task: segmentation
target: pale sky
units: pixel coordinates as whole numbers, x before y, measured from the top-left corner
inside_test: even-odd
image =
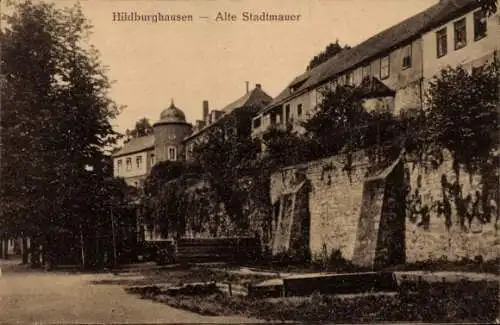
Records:
[[[118,119],[113,122],[117,131],[133,128],[135,121],[142,117],[148,117],[153,123],[157,120],[161,111],[169,105],[172,97],[177,106],[184,110],[188,121],[193,123],[202,116],[202,100],[208,100],[211,108],[220,109],[245,93],[245,81],[249,81],[251,86],[260,83],[268,94],[274,97],[296,76],[302,73],[311,58],[337,39],[342,44],[354,45],[434,4],[439,0],[215,0],[82,0],[82,5],[86,15],[94,26],[91,42],[100,50],[103,64],[109,67],[108,76],[115,81],[110,95],[118,104],[127,106]],[[228,11],[241,17],[243,10],[258,13],[264,11],[275,14],[301,14],[298,22],[222,22],[200,19],[199,16],[215,17],[219,11]],[[136,12],[140,14],[193,14],[194,22],[113,22],[113,12]],[[74,0],[56,0],[56,4],[71,5]]]

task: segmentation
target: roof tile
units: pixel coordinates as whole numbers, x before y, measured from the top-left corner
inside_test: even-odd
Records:
[[[115,157],[121,156],[138,152],[154,148],[155,140],[154,135],[142,136],[144,137],[133,138],[129,141],[124,144],[122,148],[113,154],[112,156]]]
[[[289,98],[295,97],[302,93],[318,86],[326,82],[332,78],[358,66],[366,61],[391,50],[401,44],[417,37],[422,33],[427,31],[450,19],[461,12],[465,9],[477,5],[476,0],[445,0],[379,33],[373,36],[348,50],[345,50],[314,68],[298,76],[267,106],[264,112],[269,110],[281,104]],[[289,90],[290,86],[306,80],[298,89],[297,88],[292,94]]]

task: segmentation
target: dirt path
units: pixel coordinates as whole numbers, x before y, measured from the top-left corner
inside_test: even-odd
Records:
[[[231,323],[254,322],[254,320],[238,317],[208,317],[172,308],[166,305],[146,300],[139,299],[135,296],[125,293],[122,286],[105,284],[92,284],[93,282],[117,278],[109,274],[85,274],[51,273],[28,271],[15,272],[7,267],[0,278],[0,323],[34,322],[51,323],[182,323],[186,322],[195,323]]]

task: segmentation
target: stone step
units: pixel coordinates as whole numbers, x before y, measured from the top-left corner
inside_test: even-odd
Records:
[[[287,277],[283,279],[284,292],[286,296],[300,296],[309,295],[316,292],[324,294],[349,294],[369,292],[393,292],[398,290],[398,284],[395,275],[391,272],[365,272],[361,273],[329,274],[306,274]]]
[[[284,295],[284,290],[283,279],[278,278],[276,279],[272,279],[264,281],[254,285],[250,285],[248,289],[248,296],[256,298],[265,298],[280,297]]]

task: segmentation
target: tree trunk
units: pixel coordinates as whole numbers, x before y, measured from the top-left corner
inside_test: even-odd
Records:
[[[45,270],[49,270],[52,268],[53,262],[54,247],[52,241],[52,237],[50,236],[46,236],[44,246],[43,244],[42,258],[42,262]]]
[[[22,264],[28,264],[29,261],[28,256],[28,243],[27,239],[23,234],[22,238],[21,251],[22,260]]]
[[[32,238],[30,248],[31,256],[31,265],[33,268],[37,268],[40,267],[40,262],[39,239],[37,238]]]
[[[115,223],[113,210],[111,209],[110,209],[111,229],[112,233],[112,237],[113,255],[113,267],[116,267],[117,265],[117,251],[116,232]]]
[[[0,255],[1,253],[0,258],[4,259],[6,258],[5,254],[5,250],[4,249],[5,243],[3,239],[3,237],[0,241],[0,251],[1,249]]]
[[[3,253],[4,259],[9,259],[9,239],[8,237],[4,237],[3,242]]]
[[[81,223],[80,225],[80,237],[81,255],[81,269],[84,269],[86,265],[85,254],[85,245],[83,231]]]

